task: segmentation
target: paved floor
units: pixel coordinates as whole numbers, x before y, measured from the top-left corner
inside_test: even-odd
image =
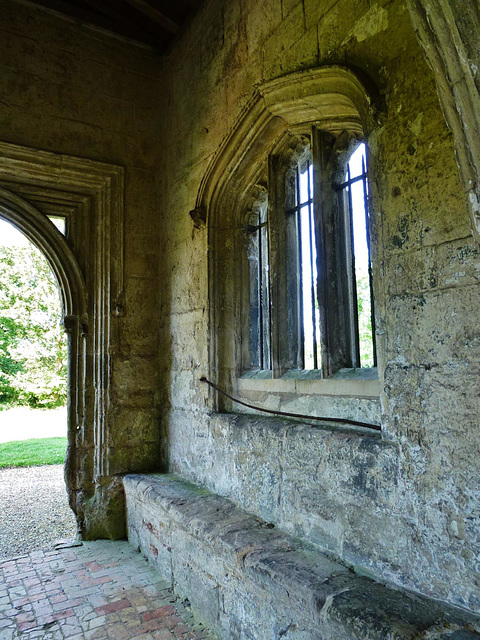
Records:
[[[213,639],[213,635],[195,620],[188,606],[172,593],[168,585],[127,542],[98,541],[85,543],[81,546],[51,551],[38,551],[0,563],[0,639],[45,640],[187,640]]]

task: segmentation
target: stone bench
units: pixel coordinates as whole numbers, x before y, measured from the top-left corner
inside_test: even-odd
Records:
[[[338,561],[237,507],[230,501],[184,481],[176,475],[127,475],[124,479],[127,508],[129,540],[156,566],[163,577],[171,582],[178,594],[188,599],[200,617],[224,640],[337,640],[350,639],[389,640],[421,638],[432,640],[480,640],[480,621],[428,599],[387,587],[355,572]]]

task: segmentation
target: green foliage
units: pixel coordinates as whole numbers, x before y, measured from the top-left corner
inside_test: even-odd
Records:
[[[24,405],[48,408],[63,405],[66,400],[66,337],[61,328],[61,313],[59,297],[54,277],[45,258],[32,244],[26,247],[10,247],[0,246],[0,406]]]
[[[57,437],[52,438],[33,439],[22,441],[14,441],[0,444],[0,468],[13,467],[21,467],[58,464],[63,464],[66,454],[67,438]]]
[[[370,292],[369,279],[368,275],[363,275],[357,278],[357,299],[358,313],[359,335],[360,359],[362,367],[374,367],[373,343],[372,326]]]

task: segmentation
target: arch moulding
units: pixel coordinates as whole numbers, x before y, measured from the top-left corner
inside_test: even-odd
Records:
[[[356,74],[348,68],[332,65],[288,74],[263,84],[256,88],[228,134],[224,138],[213,158],[200,185],[194,210],[190,214],[196,226],[203,226],[216,207],[216,202],[226,185],[249,164],[264,155],[287,130],[304,129],[308,124],[315,125],[337,134],[345,130],[361,135],[367,134],[373,126],[376,107],[366,89]]]
[[[115,513],[124,508],[117,480],[109,474],[108,434],[111,427],[110,410],[110,377],[118,330],[118,318],[124,315],[124,171],[122,167],[0,142],[0,217],[10,222],[44,253],[58,281],[69,343],[68,447],[65,471],[69,499],[84,538],[122,536]],[[66,238],[47,217],[60,215],[66,217]]]
[[[297,136],[310,132],[312,126],[337,136],[346,131],[352,136],[361,137],[368,135],[375,124],[376,106],[359,77],[352,70],[339,66],[325,66],[294,73],[275,79],[257,87],[231,130],[223,140],[211,162],[200,185],[195,208],[190,214],[196,227],[208,226],[210,324],[209,337],[209,377],[224,387],[232,389],[234,380],[239,374],[239,354],[242,317],[241,306],[242,277],[239,262],[244,242],[239,223],[249,206],[262,179],[269,154],[289,136]],[[213,394],[209,397],[211,406],[218,409]]]

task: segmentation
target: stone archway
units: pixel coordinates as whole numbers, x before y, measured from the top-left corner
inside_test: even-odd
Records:
[[[78,488],[77,484],[79,451],[77,432],[81,432],[86,413],[84,388],[85,384],[85,370],[86,338],[88,331],[87,294],[83,277],[76,260],[64,237],[47,217],[23,199],[7,190],[0,187],[0,219],[7,221],[20,231],[42,252],[55,275],[59,288],[65,329],[68,336],[68,393],[67,402],[68,444],[65,465],[65,477],[70,505],[78,519],[82,509],[77,503]]]
[[[124,315],[123,210],[124,170],[120,167],[0,142],[0,217],[10,222],[43,252],[51,266],[59,283],[69,342],[68,448],[66,466],[66,478],[70,504],[74,510],[84,538],[121,538],[125,532],[123,491],[115,473],[115,461],[110,457],[109,440],[112,427],[111,404],[111,374],[118,336],[118,320]],[[62,236],[47,217],[58,215],[67,219],[67,237]]]

